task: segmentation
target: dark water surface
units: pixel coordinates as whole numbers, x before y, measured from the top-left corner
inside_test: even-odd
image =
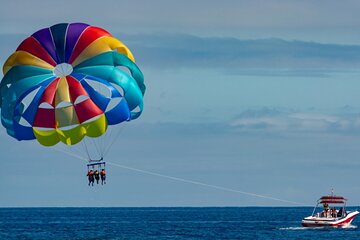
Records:
[[[360,239],[360,229],[355,226],[360,224],[360,217],[354,221],[352,227],[345,229],[331,229],[327,228],[317,229],[302,228],[300,222],[303,217],[311,214],[313,208],[271,208],[255,207],[201,208],[188,208],[183,208],[0,208],[0,239]]]

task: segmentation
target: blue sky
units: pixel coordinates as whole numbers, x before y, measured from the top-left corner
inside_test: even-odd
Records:
[[[330,193],[331,188],[350,199],[350,205],[358,205],[360,197],[358,182],[360,130],[359,68],[360,63],[359,20],[357,16],[360,5],[357,1],[256,1],[190,1],[186,4],[180,4],[175,1],[107,1],[88,3],[84,1],[30,1],[6,1],[0,10],[0,60],[2,64],[23,39],[37,30],[61,22],[84,22],[105,28],[125,43],[132,51],[144,75],[147,88],[144,114],[137,120],[126,124],[106,158],[109,162],[170,176],[311,205],[319,195]],[[190,206],[276,206],[289,205],[283,202],[214,189],[137,172],[115,166],[108,166],[109,180],[107,187],[87,188],[84,162],[62,152],[65,147],[45,148],[34,142],[18,142],[8,136],[2,127],[0,133],[3,172],[0,176],[0,206]]]

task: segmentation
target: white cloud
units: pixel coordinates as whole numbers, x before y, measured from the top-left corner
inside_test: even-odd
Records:
[[[256,114],[248,115],[250,114],[241,114],[236,118],[230,122],[230,126],[238,131],[249,130],[264,130],[269,131],[292,132],[297,132],[301,131],[306,132],[326,132],[330,133],[335,132],[337,133],[342,132],[350,133],[360,131],[360,116],[357,114],[342,114],[340,113],[328,114],[313,112],[308,112],[304,111],[296,112],[292,110],[271,110],[273,114],[269,114],[269,109],[263,108],[264,109],[253,110]]]
[[[118,35],[132,50],[133,48],[138,61],[142,62],[147,65],[161,69],[171,68],[172,69],[187,68],[220,69],[227,73],[232,73],[244,75],[259,75],[268,76],[272,75],[293,76],[318,76],[322,77],[327,76],[337,70],[352,70],[360,68],[360,46],[356,45],[322,44],[316,42],[294,41],[288,41],[281,39],[272,38],[247,40],[235,38],[211,37],[199,37],[194,35],[157,33],[153,34]]]

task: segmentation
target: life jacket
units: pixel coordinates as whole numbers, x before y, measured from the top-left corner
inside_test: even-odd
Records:
[[[93,176],[94,173],[89,171],[87,175],[88,176]]]
[[[106,175],[105,171],[101,171],[100,174],[101,176],[105,176]]]

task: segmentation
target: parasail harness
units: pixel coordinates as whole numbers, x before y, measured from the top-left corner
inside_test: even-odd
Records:
[[[98,169],[96,170],[105,169],[105,164],[106,166],[105,160],[104,162],[103,157],[100,158],[102,159],[96,160],[89,160],[89,162],[87,164],[88,171],[89,171],[91,167],[93,169],[91,170]]]

